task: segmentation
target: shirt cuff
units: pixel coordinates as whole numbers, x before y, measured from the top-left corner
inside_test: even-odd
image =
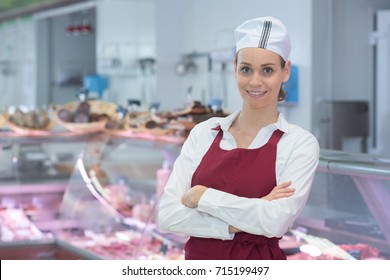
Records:
[[[214,231],[218,232],[220,237],[219,238],[223,240],[231,240],[235,237],[234,233],[230,233],[229,230],[229,225],[225,222],[221,220],[216,218],[216,219],[217,220],[212,222],[214,223],[210,224],[210,227],[214,233]]]
[[[217,218],[219,222],[216,223],[211,226],[214,227],[218,227],[221,231],[219,232],[225,232],[224,237],[223,239],[230,240],[234,238],[235,234],[229,232],[229,224],[219,219],[217,215],[218,211],[218,207],[219,201],[221,201],[224,193],[220,191],[210,188],[208,188],[203,194],[199,200],[197,210],[200,212],[206,213]]]

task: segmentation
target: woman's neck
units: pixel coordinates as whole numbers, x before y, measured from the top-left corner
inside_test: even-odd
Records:
[[[262,128],[270,124],[277,122],[279,113],[276,107],[273,111],[263,110],[244,110],[244,107],[233,124],[238,127],[242,130],[253,131],[258,131]]]
[[[278,114],[277,110],[274,112],[255,111],[257,112],[252,111],[248,112],[249,111],[242,110],[235,121],[232,124],[229,129],[229,131],[235,140],[238,148],[248,148],[251,144],[260,130],[264,127],[268,125],[276,122],[278,118]]]

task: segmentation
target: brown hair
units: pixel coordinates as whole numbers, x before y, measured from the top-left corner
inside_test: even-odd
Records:
[[[287,92],[284,88],[282,83],[278,96],[278,101],[282,101],[285,100],[286,96],[287,96]],[[282,68],[284,68],[286,63],[284,59],[281,57],[280,56],[281,64]]]

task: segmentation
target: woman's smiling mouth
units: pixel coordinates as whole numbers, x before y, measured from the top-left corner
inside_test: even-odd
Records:
[[[248,93],[249,94],[253,96],[262,96],[266,94],[268,92],[266,91],[247,91]]]

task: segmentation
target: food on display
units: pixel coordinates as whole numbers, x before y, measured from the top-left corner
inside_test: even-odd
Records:
[[[58,110],[58,118],[64,122],[83,123],[88,123],[104,121],[108,120],[111,117],[116,117],[113,111],[116,105],[100,101],[92,100],[90,101],[85,101],[78,103],[70,103],[66,104]],[[107,109],[107,114],[104,109]]]
[[[90,190],[101,203],[103,207],[114,209],[117,213],[116,217],[120,219],[124,227],[130,229],[124,230],[120,230],[110,227],[113,230],[109,232],[96,232],[89,230],[84,231],[81,235],[69,232],[59,237],[76,246],[91,252],[106,259],[182,259],[183,255],[182,244],[175,245],[172,241],[168,242],[161,238],[156,238],[156,234],[149,233],[156,227],[155,220],[155,200],[151,199],[143,192],[133,189],[127,177],[121,176],[115,182],[111,182],[99,164],[89,169],[89,174],[94,191]]]
[[[359,259],[357,260],[372,259],[384,259],[380,254],[379,249],[366,244],[336,244],[326,238],[319,237],[295,230],[291,230],[290,235],[286,235],[280,240],[281,248],[286,252],[288,260],[352,260]]]
[[[61,105],[56,105],[53,116],[53,121],[49,116],[49,112],[43,109],[27,111],[17,108],[11,113],[4,114],[9,127],[14,131],[20,134],[27,135],[49,135],[56,122],[58,124],[67,130],[76,134],[87,134],[91,133],[102,132],[115,137],[124,137],[146,139],[154,141],[161,141],[179,143],[183,143],[190,131],[195,125],[212,117],[224,117],[228,115],[221,109],[216,110],[208,106],[203,105],[200,101],[193,101],[186,104],[181,108],[168,111],[159,111],[155,108],[146,111],[142,111],[139,106],[135,110],[133,105],[127,109],[113,103],[94,99],[87,99],[87,94],[83,91],[78,98],[81,100],[71,102]]]
[[[339,245],[339,247],[347,252],[351,255],[360,260],[377,259],[384,259],[381,255],[379,249],[375,247],[364,244],[359,243],[357,244],[343,244]]]
[[[162,241],[151,236],[145,236],[139,231],[127,229],[122,229],[108,233],[96,232],[91,230],[62,232],[57,236],[61,239],[64,240],[72,245],[90,252],[102,258],[112,260],[141,259],[183,259],[183,252],[181,248],[165,244]]]
[[[195,125],[212,117],[224,117],[228,115],[221,109],[217,110],[213,110],[205,106],[199,101],[192,101],[183,108],[176,109],[171,111],[159,112],[154,112],[150,114],[151,119],[144,123],[142,126],[145,131],[155,131],[155,133],[160,134],[176,136],[187,137],[190,131]]]
[[[139,232],[133,231],[121,231],[109,233],[102,233],[89,230],[82,231],[61,232],[59,235],[60,238],[75,246],[91,252],[102,258],[115,260],[122,259],[131,259],[137,249],[137,245],[142,236]],[[125,240],[117,237],[119,235],[128,237]]]
[[[19,108],[16,108],[15,112],[11,115],[9,116],[9,120],[15,124],[21,127],[29,128],[34,129],[38,129],[46,127],[49,123],[50,122],[49,117],[47,111],[41,108],[37,110],[32,110],[25,112]]]
[[[109,134],[113,136],[130,136],[128,132],[129,132],[129,126],[127,118],[126,119],[127,114],[127,110],[121,106],[118,106],[117,111],[116,109],[117,114],[116,118],[110,118],[107,122],[105,126],[104,132]]]
[[[36,109],[28,109],[24,107],[20,106],[21,107],[10,107],[4,115],[5,121],[10,129],[15,132],[19,134],[28,136],[41,135],[47,135],[54,125],[54,122],[50,120],[49,114],[47,110],[42,108]]]
[[[123,178],[117,183],[110,183],[106,173],[101,169],[99,165],[95,165],[90,169],[89,173],[92,185],[95,189],[98,200],[106,202],[121,215],[122,218],[132,217],[142,222],[147,222],[152,215],[154,210],[153,201],[148,201],[143,193],[135,190],[129,186]]]
[[[106,129],[115,130],[126,130],[127,128],[127,120],[126,122],[127,109],[121,106],[118,106],[117,110],[117,115],[116,119],[111,119],[108,121],[106,125]]]
[[[6,208],[0,210],[0,241],[5,242],[17,241],[28,240],[40,240],[46,238],[50,236],[43,233],[30,221],[25,212],[21,209]]]
[[[287,256],[287,259],[292,260],[344,260],[348,259],[367,260],[384,260],[385,258],[381,256],[378,249],[374,247],[370,246],[366,244],[340,244],[329,250],[321,251],[317,254],[313,254],[314,251],[318,251],[318,248],[314,247],[307,250],[302,247],[303,251]],[[336,250],[338,253],[334,253]],[[344,254],[340,254],[341,251]]]
[[[151,121],[152,121],[152,113],[150,112],[129,112],[127,116],[130,129],[134,129],[135,130],[145,127],[149,129],[152,129],[158,126],[156,122],[156,125],[145,125],[148,123]]]
[[[194,101],[187,104],[182,108],[166,111],[158,111],[154,108],[147,111],[141,111],[139,105],[135,106],[133,99],[128,110],[118,109],[118,114],[116,119],[112,118],[108,120],[105,126],[104,132],[114,136],[119,136],[171,142],[179,143],[183,143],[192,128],[198,123],[213,117],[223,117],[228,115],[222,110],[213,110],[205,106],[200,101]],[[65,112],[65,117],[68,117]]]
[[[153,218],[154,210],[154,206],[152,203],[148,203],[144,201],[133,205],[132,210],[132,216],[136,219],[138,220],[146,223],[146,222],[150,221],[151,218]]]
[[[126,123],[124,119],[117,120],[109,119],[106,124],[105,127],[106,129],[111,130],[125,130],[126,128]]]
[[[70,102],[58,107],[55,117],[57,122],[68,130],[77,133],[92,133],[96,132],[103,131],[106,125],[109,120],[115,120],[117,117],[116,109],[117,107],[115,104],[103,101],[97,100],[87,100],[81,101]]]

